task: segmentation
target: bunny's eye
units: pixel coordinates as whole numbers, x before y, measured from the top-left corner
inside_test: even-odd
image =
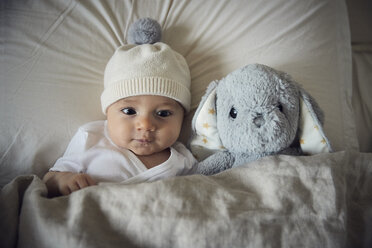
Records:
[[[278,103],[277,107],[281,113],[282,111],[283,113],[283,107],[281,103]]]
[[[233,106],[230,110],[230,113],[229,114],[231,118],[235,119],[237,117],[237,113],[238,113],[234,107]]]

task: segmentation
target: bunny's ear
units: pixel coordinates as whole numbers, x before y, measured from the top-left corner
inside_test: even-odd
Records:
[[[299,130],[299,134],[300,144],[302,151],[306,154],[311,155],[319,153],[332,152],[332,148],[328,139],[325,135],[323,130],[324,116],[322,111],[316,102],[306,91],[301,88],[300,91],[300,111]]]
[[[217,81],[212,81],[209,85],[204,96],[202,98],[192,120],[192,136],[189,145],[191,150],[194,155],[198,160],[202,160],[211,155],[219,151],[223,150],[222,142],[220,140],[217,128],[216,111],[216,97]]]

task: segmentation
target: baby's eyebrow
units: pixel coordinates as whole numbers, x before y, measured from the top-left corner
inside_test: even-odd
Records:
[[[180,107],[183,108],[181,104],[175,101],[173,102],[166,101],[168,102],[159,103],[158,107],[161,108],[167,108],[176,109]]]
[[[141,104],[141,101],[136,99],[122,99],[117,102],[121,105],[130,105]],[[160,102],[156,104],[159,108],[170,107],[175,107],[177,103],[177,102],[163,101],[165,102]]]
[[[157,104],[162,107],[165,106],[165,107],[170,106],[168,107],[173,107],[176,105],[173,103],[168,102],[165,102]]]
[[[117,104],[118,106],[123,107],[133,107],[141,103],[135,100],[129,99],[122,99],[118,101]]]
[[[124,98],[122,99],[121,99],[117,102],[124,103],[134,103],[138,102],[138,101],[134,99],[130,99]]]

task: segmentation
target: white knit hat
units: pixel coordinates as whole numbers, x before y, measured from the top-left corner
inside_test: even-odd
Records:
[[[190,109],[191,96],[190,91],[190,82],[191,82],[189,69],[186,61],[183,56],[173,50],[167,45],[161,42],[153,44],[131,45],[124,45],[119,47],[109,61],[104,72],[104,90],[101,96],[102,111],[105,115],[109,105],[123,98],[140,95],[157,95],[171,98],[179,102],[184,108],[187,113]]]

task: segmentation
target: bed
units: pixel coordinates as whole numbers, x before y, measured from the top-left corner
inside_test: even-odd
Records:
[[[167,0],[161,1],[137,0],[87,1],[69,0],[1,1],[0,10],[1,57],[0,62],[0,247],[9,247],[372,247],[372,152],[371,99],[369,95],[371,72],[370,43],[351,42],[347,5],[344,1],[285,1],[214,0],[198,1]],[[128,26],[140,17],[151,17],[161,24],[163,31],[163,41],[184,56],[189,64],[192,80],[192,107],[195,111],[208,84],[247,64],[254,63],[265,64],[288,73],[316,98],[326,117],[324,128],[335,152],[308,156],[270,156],[212,176],[192,175],[133,185],[111,184],[89,187],[67,196],[48,198],[45,184],[40,179],[63,153],[69,141],[79,126],[87,122],[106,118],[100,111],[100,95],[103,89],[103,70],[115,48],[126,43]],[[192,111],[185,119],[180,140],[186,144],[190,136]]]

